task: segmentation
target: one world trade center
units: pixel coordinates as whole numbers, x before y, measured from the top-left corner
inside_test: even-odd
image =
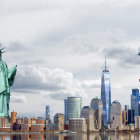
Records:
[[[102,73],[101,86],[101,98],[103,105],[103,125],[106,125],[110,123],[110,119],[111,105],[111,91],[110,78],[110,74],[108,69],[107,71],[106,64],[106,59],[105,61],[105,68]]]

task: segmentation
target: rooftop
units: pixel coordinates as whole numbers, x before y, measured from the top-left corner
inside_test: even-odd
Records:
[[[103,70],[103,72],[109,72],[109,70]]]
[[[113,103],[121,103],[117,100],[114,100]]]
[[[81,97],[76,97],[72,96],[74,97],[66,97],[69,98],[83,98]]]
[[[96,96],[96,97],[93,98],[93,100],[102,100],[100,99]]]
[[[92,108],[89,106],[85,106],[82,108],[87,109]]]
[[[134,126],[134,124],[129,124],[129,126]]]
[[[85,120],[85,118],[71,118],[68,120]]]

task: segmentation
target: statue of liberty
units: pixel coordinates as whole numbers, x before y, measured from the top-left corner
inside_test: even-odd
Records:
[[[14,82],[14,77],[15,79],[17,65],[13,67],[10,69],[9,70],[6,64],[2,59],[2,53],[5,53],[2,51],[4,48],[1,49],[0,50],[0,117],[9,117],[9,110],[10,94],[10,86],[12,86]]]

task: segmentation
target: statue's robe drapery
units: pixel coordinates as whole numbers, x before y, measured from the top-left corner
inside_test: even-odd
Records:
[[[0,117],[2,116],[9,117],[9,110],[10,94],[10,85],[11,87],[14,81],[14,79],[16,72],[16,67],[15,65],[12,69],[8,70],[8,68],[6,64],[6,63],[1,60],[0,63]]]

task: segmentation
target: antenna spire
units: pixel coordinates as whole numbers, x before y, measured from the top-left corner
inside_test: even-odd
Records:
[[[105,58],[105,71],[106,69],[106,56]]]

